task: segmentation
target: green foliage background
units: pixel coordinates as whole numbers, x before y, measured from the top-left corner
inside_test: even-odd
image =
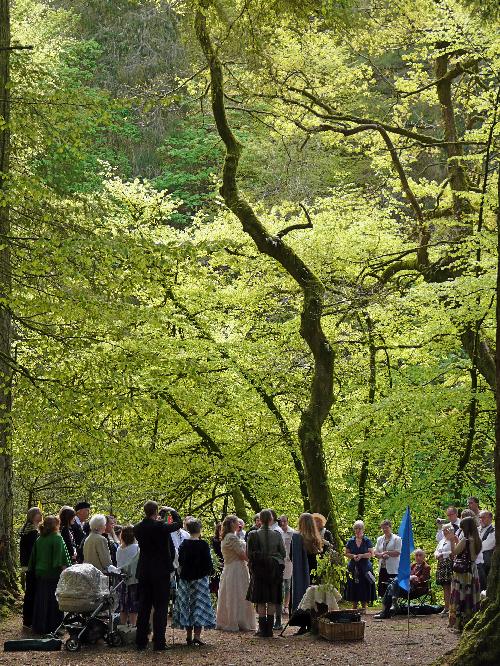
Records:
[[[217,189],[222,150],[207,103],[206,73],[191,32],[191,6],[148,2],[61,2],[14,0],[14,39],[35,48],[13,54],[13,169],[10,196],[13,215],[14,297],[9,306],[15,321],[15,368],[13,426],[17,521],[33,503],[50,512],[84,498],[123,521],[135,520],[145,499],[153,497],[212,523],[228,510],[241,509],[235,490],[245,485],[258,505],[287,512],[293,525],[304,507],[290,451],[300,456],[296,434],[301,410],[307,400],[312,361],[299,335],[300,294],[287,276],[257,251],[222,204]],[[433,545],[436,518],[450,502],[463,506],[469,493],[491,507],[494,497],[492,462],[494,403],[491,389],[480,373],[476,389],[470,381],[476,370],[459,337],[466,322],[478,323],[486,341],[493,340],[497,152],[490,162],[486,189],[481,190],[485,150],[470,147],[462,159],[470,180],[468,222],[472,230],[457,246],[451,213],[433,218],[431,256],[438,258],[444,246],[458,269],[453,279],[433,283],[408,270],[385,282],[379,278],[390,259],[416,247],[415,222],[382,140],[375,132],[352,137],[313,131],[317,116],[292,101],[285,85],[307,85],[342,114],[439,133],[439,103],[431,83],[434,42],[440,37],[474,55],[474,64],[453,90],[457,123],[464,140],[485,143],[493,121],[499,70],[498,32],[464,3],[380,3],[369,10],[312,2],[306,17],[289,3],[251,3],[246,15],[237,3],[222,3],[217,32],[227,67],[229,114],[245,147],[240,184],[269,228],[276,231],[303,219],[305,204],[314,228],[292,232],[286,238],[321,278],[327,289],[324,324],[336,352],[335,403],[324,431],[329,477],[344,537],[358,513],[361,461],[369,461],[364,519],[373,538],[383,516],[399,521],[407,505],[411,505],[418,545]],[[453,195],[445,185],[447,159],[402,135],[395,144],[414,191],[425,211],[450,209]],[[276,416],[262,398],[263,392],[272,398],[291,435],[287,440]],[[370,343],[374,348],[374,380],[370,378]],[[257,508],[246,497],[244,508],[250,514]],[[498,126],[492,130],[492,144],[498,146]],[[471,437],[471,453],[460,466]],[[470,432],[470,409],[477,418]],[[249,21],[257,29],[248,40]],[[476,224],[482,206],[483,226]]]

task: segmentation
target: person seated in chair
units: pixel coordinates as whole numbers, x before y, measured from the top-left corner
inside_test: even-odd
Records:
[[[431,570],[425,559],[425,552],[419,548],[414,551],[415,562],[411,564],[410,575],[410,598],[413,599],[421,597],[428,592]],[[374,616],[375,619],[386,619],[391,617],[391,610],[394,599],[400,597],[408,597],[408,592],[400,587],[396,577],[388,586],[383,598],[383,608],[382,612]]]

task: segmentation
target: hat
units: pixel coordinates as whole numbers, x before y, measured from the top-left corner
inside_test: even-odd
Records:
[[[84,501],[77,503],[74,508],[75,508],[75,511],[78,511],[82,509],[90,509],[91,507],[90,503],[86,502],[87,501]]]

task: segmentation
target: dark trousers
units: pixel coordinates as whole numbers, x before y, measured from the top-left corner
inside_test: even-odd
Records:
[[[169,597],[170,595],[170,576],[163,573],[161,577],[141,578],[138,583],[138,616],[137,621],[136,644],[138,648],[145,648],[148,642],[149,626],[151,611],[154,608],[153,619],[153,645],[155,649],[161,649],[165,647],[165,634],[167,623]]]
[[[386,568],[382,568],[379,570],[378,587],[378,597],[383,598],[388,586],[395,577],[396,579],[396,574],[388,574]]]
[[[408,594],[407,591],[400,587],[398,583],[397,578],[395,578],[389,582],[383,597],[383,608],[385,612],[390,612],[394,598],[398,598],[400,596],[404,596]]]
[[[481,590],[486,590],[487,586],[487,579],[488,573],[484,564],[480,563],[481,564],[477,564],[478,573],[479,577],[480,587]]]
[[[23,603],[23,626],[32,627],[34,603],[35,599],[36,581],[35,573],[32,571],[27,571],[25,575],[25,591]]]

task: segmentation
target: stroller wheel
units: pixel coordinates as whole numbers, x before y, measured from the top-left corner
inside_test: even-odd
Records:
[[[65,645],[65,649],[70,652],[76,652],[80,650],[81,649],[81,645],[80,641],[76,638],[71,637],[66,640]]]
[[[114,633],[109,633],[107,637],[107,642],[110,647],[121,647],[124,643],[123,638],[120,632],[112,632]]]

